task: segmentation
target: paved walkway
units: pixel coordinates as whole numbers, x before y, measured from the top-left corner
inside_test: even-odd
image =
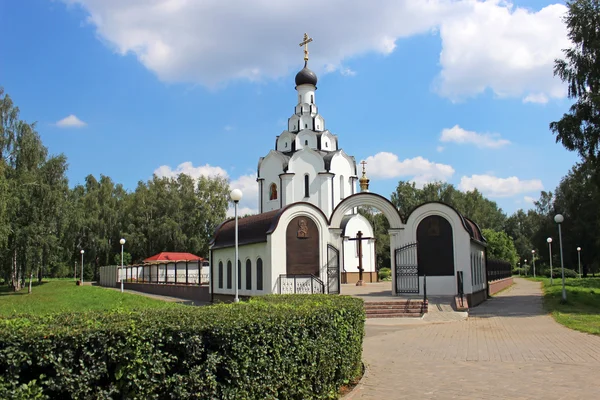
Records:
[[[516,285],[472,310],[468,319],[457,322],[408,324],[377,324],[367,321],[363,357],[368,369],[359,387],[346,398],[355,400],[361,399],[600,399],[600,337],[573,331],[558,324],[543,311],[540,284],[516,278]]]

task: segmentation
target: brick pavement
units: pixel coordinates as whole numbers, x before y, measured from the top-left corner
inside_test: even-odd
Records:
[[[516,278],[514,286],[472,310],[468,319],[460,321],[431,324],[376,325],[367,323],[363,358],[368,369],[359,387],[345,398],[350,399],[586,399],[600,398],[600,380],[596,377],[600,372],[600,337],[574,331],[560,325],[543,311],[540,284]]]

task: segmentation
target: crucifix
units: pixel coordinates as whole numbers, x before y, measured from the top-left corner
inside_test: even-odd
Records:
[[[367,237],[363,237],[363,235],[362,231],[358,231],[356,235],[356,238],[351,238],[347,240],[354,240],[358,242],[357,246],[358,248],[358,261],[359,279],[357,283],[356,282],[356,286],[362,286],[364,282],[363,281],[363,269],[364,271],[362,260],[363,256],[362,251],[362,241],[365,240],[369,240],[373,238]]]
[[[363,160],[360,164],[362,165],[363,173],[363,177],[366,173],[365,168],[366,163],[367,164],[365,160]]]
[[[309,55],[308,48],[308,43],[312,42],[313,40],[313,39],[309,37],[307,33],[305,33],[304,36],[303,42],[299,44],[300,47],[304,46],[305,47],[304,52],[304,60],[307,61],[308,61],[308,53]]]

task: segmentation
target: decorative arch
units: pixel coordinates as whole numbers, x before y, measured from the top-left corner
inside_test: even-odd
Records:
[[[390,229],[402,229],[404,225],[400,216],[394,205],[387,199],[377,194],[371,193],[357,193],[346,198],[337,205],[333,212],[329,222],[331,228],[341,228],[342,220],[346,213],[357,207],[362,206],[374,207],[383,213],[390,223]]]

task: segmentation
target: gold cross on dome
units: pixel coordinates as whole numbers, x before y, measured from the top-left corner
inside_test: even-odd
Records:
[[[362,165],[363,169],[363,176],[365,173],[365,166],[367,163],[367,162],[363,160],[360,164]]]
[[[309,37],[307,33],[304,33],[304,38],[303,42],[298,45],[301,46],[305,46],[304,53],[304,60],[307,61],[308,61],[308,53],[309,55],[308,48],[308,43],[309,43],[313,41],[313,39]]]

